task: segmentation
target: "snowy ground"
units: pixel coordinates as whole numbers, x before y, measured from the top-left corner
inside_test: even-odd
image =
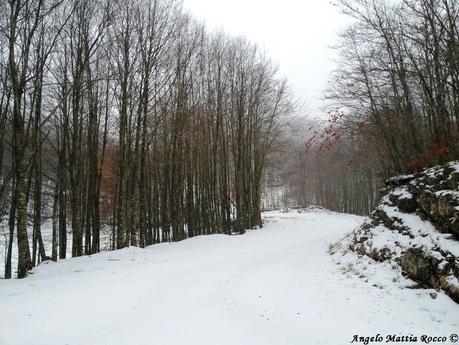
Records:
[[[5,263],[7,255],[7,247],[9,235],[9,228],[7,222],[0,223],[0,281],[4,277],[5,269]],[[46,254],[48,256],[52,256],[52,221],[49,219],[42,224],[41,231]],[[109,250],[111,241],[111,227],[106,226],[101,228],[101,235],[100,242],[102,251]],[[12,268],[13,276],[17,276],[17,264],[18,254],[16,230],[15,230],[12,249]],[[67,257],[71,257],[72,249],[71,247],[72,243],[72,238],[71,227],[68,225],[67,244]],[[28,231],[30,251],[32,249],[32,241],[33,228],[32,224],[28,224]]]
[[[0,345],[143,345],[158,344],[261,345],[350,344],[354,335],[367,336],[382,334],[448,336],[459,331],[459,306],[440,292],[435,300],[429,297],[430,290],[402,289],[386,281],[376,285],[374,279],[389,279],[390,274],[375,274],[375,267],[382,271],[391,269],[382,265],[367,269],[373,275],[368,278],[326,253],[329,246],[361,222],[362,218],[323,211],[292,213],[269,212],[265,214],[267,225],[263,230],[251,231],[242,236],[212,236],[196,238],[178,243],[157,245],[143,250],[133,248],[42,265],[35,270],[32,276],[24,280],[0,281]]]

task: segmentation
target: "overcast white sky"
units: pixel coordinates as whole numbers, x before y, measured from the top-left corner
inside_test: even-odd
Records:
[[[227,32],[246,36],[250,41],[255,42],[278,64],[282,75],[288,78],[296,98],[307,103],[312,115],[322,117],[320,98],[325,87],[330,73],[334,67],[334,51],[329,47],[336,42],[336,33],[343,27],[345,19],[339,12],[337,8],[330,4],[330,0],[201,0],[184,0],[184,7],[188,10],[197,18],[206,21],[208,29],[223,29]]]

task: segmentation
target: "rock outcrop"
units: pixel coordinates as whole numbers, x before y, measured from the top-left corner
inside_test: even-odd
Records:
[[[419,287],[441,289],[459,304],[459,162],[451,162],[444,165],[435,167],[413,175],[401,176],[389,179],[383,192],[384,196],[377,208],[370,216],[361,227],[347,237],[340,245],[340,251],[351,251],[380,262],[388,261],[401,268],[403,275],[417,283]]]

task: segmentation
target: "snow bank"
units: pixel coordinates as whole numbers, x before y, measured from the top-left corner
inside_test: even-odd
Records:
[[[429,169],[415,175],[407,175],[387,180],[385,195],[377,208],[362,226],[349,235],[332,251],[338,259],[346,263],[354,261],[372,260],[392,268],[394,276],[392,280],[403,285],[414,286],[400,277],[403,275],[415,281],[419,287],[442,289],[459,304],[459,286],[457,282],[459,275],[459,218],[458,205],[459,165],[456,161],[445,165]]]

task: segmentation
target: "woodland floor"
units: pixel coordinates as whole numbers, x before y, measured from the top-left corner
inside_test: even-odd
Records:
[[[41,265],[25,280],[0,280],[0,345],[144,345],[157,344],[262,345],[349,344],[355,335],[366,336],[381,334],[448,336],[459,331],[459,306],[440,292],[435,300],[429,297],[430,290],[403,289],[389,283],[374,284],[374,279],[385,279],[383,274],[368,278],[348,271],[326,252],[329,245],[348,233],[363,220],[359,217],[316,210],[300,213],[293,211],[288,213],[272,212],[265,213],[266,226],[261,230],[248,231],[245,235],[230,237],[219,235],[195,238],[178,243],[157,245],[143,250],[134,248]],[[382,265],[378,270],[389,269]]]

